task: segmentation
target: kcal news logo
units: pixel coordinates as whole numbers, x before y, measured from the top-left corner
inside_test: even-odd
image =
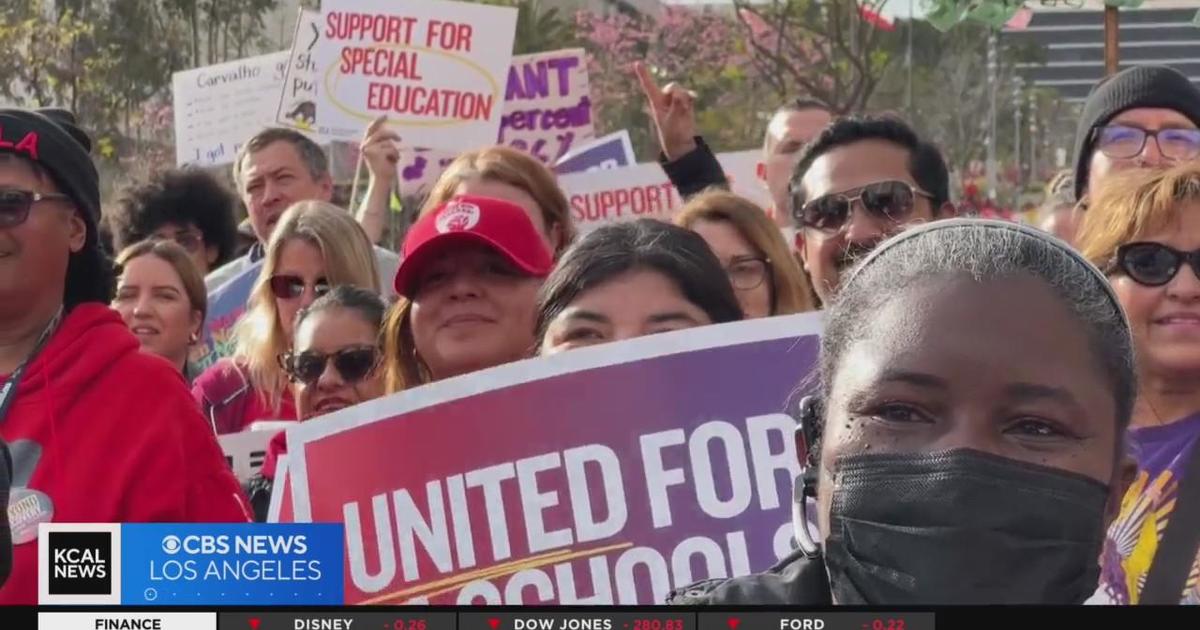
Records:
[[[101,605],[118,604],[120,599],[120,525],[107,524],[76,524],[44,523],[39,525],[39,604],[88,604]]]

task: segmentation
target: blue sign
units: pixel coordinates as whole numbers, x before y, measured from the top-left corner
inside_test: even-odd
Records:
[[[218,360],[232,355],[234,347],[233,333],[234,327],[245,311],[252,290],[261,270],[262,264],[261,260],[250,265],[220,286],[209,293],[207,315],[203,331],[202,342],[195,347],[191,355],[191,374],[199,374],[214,364]]]
[[[339,605],[343,604],[343,526],[339,524],[123,524],[121,532],[121,605],[173,606],[178,605]]]
[[[636,164],[628,131],[623,130],[605,136],[594,141],[561,158],[554,166],[555,172],[560,175],[598,170],[605,170],[631,166]]]

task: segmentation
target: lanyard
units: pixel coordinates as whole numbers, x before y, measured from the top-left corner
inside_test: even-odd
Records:
[[[17,387],[26,368],[44,347],[62,319],[62,309],[61,306],[43,331],[31,352],[16,368],[0,388],[0,424],[6,417],[8,410],[16,396]]]

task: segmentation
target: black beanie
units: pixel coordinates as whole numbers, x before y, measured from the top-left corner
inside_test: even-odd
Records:
[[[100,246],[98,229],[101,211],[98,171],[90,158],[91,139],[78,125],[73,114],[63,109],[44,109],[0,108],[0,152],[11,153],[30,160],[48,173],[62,193],[68,196],[77,207],[87,226],[87,234],[83,250],[72,255],[68,265],[63,307],[68,311],[78,304],[86,302],[108,303],[112,296],[114,280],[111,265]]]
[[[1087,99],[1078,124],[1075,147],[1075,200],[1081,199],[1088,182],[1088,169],[1092,155],[1094,130],[1106,124],[1121,112],[1135,108],[1163,108],[1180,112],[1200,128],[1200,91],[1184,74],[1165,66],[1134,66],[1102,80],[1093,89]]]

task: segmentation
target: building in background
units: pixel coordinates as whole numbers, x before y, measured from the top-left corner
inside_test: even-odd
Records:
[[[1105,75],[1103,2],[1090,0],[1081,8],[1073,8],[1060,1],[1057,6],[1045,7],[1030,3],[1033,13],[1029,25],[1021,29],[1005,29],[1002,40],[1018,45],[1036,42],[1045,52],[1044,62],[1019,64],[1021,74],[1036,87],[1056,89],[1065,100],[1082,103],[1092,87]],[[1120,10],[1120,63],[1122,68],[1143,64],[1160,64],[1177,68],[1200,86],[1200,30],[1194,22],[1200,5],[1199,1],[1147,0],[1141,8]]]

